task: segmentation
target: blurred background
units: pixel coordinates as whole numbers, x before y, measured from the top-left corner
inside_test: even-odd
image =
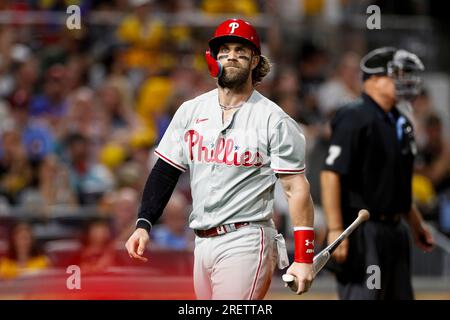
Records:
[[[125,251],[124,243],[133,230],[143,185],[155,161],[154,150],[180,103],[216,87],[203,59],[208,40],[219,23],[230,17],[247,19],[256,27],[262,39],[263,53],[273,62],[273,70],[256,89],[277,103],[302,126],[307,139],[307,172],[316,208],[316,239],[322,247],[327,230],[320,206],[319,172],[327,150],[330,117],[344,104],[357,98],[361,90],[360,58],[371,49],[382,46],[401,47],[416,53],[426,66],[423,91],[413,103],[414,123],[419,148],[413,184],[414,199],[442,245],[427,255],[413,249],[414,285],[417,299],[450,299],[450,104],[449,21],[443,0],[409,0],[373,1],[351,0],[16,0],[0,0],[0,299],[193,299],[192,272],[194,234],[186,227],[191,201],[188,174],[183,174],[162,218],[152,231],[147,263],[132,261]],[[274,277],[267,299],[336,299],[334,276],[324,269],[309,294],[299,297],[292,295],[281,283],[281,270]],[[285,199],[278,185],[276,192],[275,222],[286,239],[291,259],[293,254],[292,234]],[[374,4],[381,8],[381,30],[367,30],[367,7]],[[66,25],[69,5],[78,5],[81,13],[81,29],[69,30]],[[69,290],[67,268],[70,264],[81,267],[81,290]]]

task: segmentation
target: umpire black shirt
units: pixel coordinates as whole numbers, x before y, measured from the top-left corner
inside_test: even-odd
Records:
[[[337,112],[332,122],[332,135],[329,148],[329,152],[325,162],[324,169],[334,171],[340,175],[341,187],[341,201],[344,224],[348,225],[354,218],[355,211],[366,207],[371,213],[371,218],[376,219],[383,215],[388,217],[398,213],[406,213],[411,209],[412,195],[411,185],[414,155],[416,151],[412,125],[404,115],[395,107],[387,114],[369,95],[363,93],[360,100],[344,107]]]

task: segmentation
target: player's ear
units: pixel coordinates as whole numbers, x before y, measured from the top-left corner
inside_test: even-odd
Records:
[[[260,61],[260,59],[261,59],[259,55],[254,55],[252,52],[251,65],[251,70],[255,69],[258,65]]]

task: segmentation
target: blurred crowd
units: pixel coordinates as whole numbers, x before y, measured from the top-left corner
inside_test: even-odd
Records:
[[[10,1],[0,1],[0,9],[14,12],[11,23],[0,24],[0,220],[0,278],[12,278],[22,273],[58,265],[56,251],[71,247],[76,253],[68,263],[77,263],[87,272],[95,272],[118,264],[116,253],[133,230],[142,190],[155,159],[152,152],[181,103],[215,87],[214,80],[209,77],[204,59],[204,51],[216,24],[216,16],[239,16],[252,20],[269,13],[285,20],[300,15],[305,19],[317,16],[329,17],[330,1],[184,0],[159,1],[155,0],[66,0],[44,0]],[[350,51],[332,52],[312,38],[303,37],[288,42],[289,52],[283,52],[281,41],[288,32],[275,24],[257,26],[264,44],[263,53],[271,59],[274,67],[272,73],[256,89],[276,102],[292,117],[300,123],[306,135],[308,176],[316,209],[319,238],[323,240],[326,227],[321,216],[320,201],[319,171],[327,150],[327,142],[330,135],[329,120],[341,105],[359,98],[361,86],[359,62],[367,47],[363,37]],[[440,115],[433,103],[426,87],[413,104],[413,109],[419,152],[413,186],[414,196],[428,219],[436,222],[444,232],[450,233],[450,159],[449,144]],[[191,200],[188,176],[183,174],[160,222],[153,228],[151,247],[155,250],[192,250],[194,237],[187,224]],[[34,24],[23,23],[24,13],[51,11],[65,13],[67,5],[80,5],[83,20],[93,12],[119,13],[121,17],[106,15],[94,24],[83,23],[80,30],[68,30],[64,23],[53,22]],[[286,203],[281,189],[277,189],[275,218],[279,228],[289,239],[290,229]],[[368,5],[369,1],[340,1],[342,14]],[[166,18],[198,13],[205,19],[203,24],[195,25],[186,21]]]

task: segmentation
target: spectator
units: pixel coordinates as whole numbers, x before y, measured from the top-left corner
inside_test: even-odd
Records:
[[[118,40],[128,45],[128,49],[126,53],[126,62],[129,68],[148,68],[152,70],[156,69],[161,64],[159,60],[159,50],[163,44],[165,36],[165,27],[161,21],[157,20],[150,16],[150,12],[154,9],[153,0],[130,0],[130,4],[133,10],[132,14],[126,17],[119,26],[117,32]]]
[[[432,114],[434,111],[433,105],[431,99],[427,90],[423,89],[420,94],[416,97],[412,103],[413,116],[412,119],[418,147],[420,149],[425,148],[428,141],[426,130],[426,121],[430,114]]]
[[[298,121],[300,108],[299,98],[300,86],[297,74],[292,68],[284,68],[280,70],[277,76],[274,80],[274,88],[272,92],[274,96],[275,101],[281,106],[286,113],[294,119]]]
[[[55,64],[49,68],[49,69],[46,73],[43,86],[44,90],[43,94],[36,97],[32,100],[30,108],[31,115],[37,117],[50,117],[50,119],[63,117],[66,113],[67,109],[66,93],[67,94],[65,83],[66,77],[67,79],[66,69],[63,65]]]
[[[307,125],[314,123],[321,120],[321,116],[318,107],[317,96],[319,88],[325,80],[324,74],[324,70],[327,65],[327,56],[325,51],[321,48],[317,46],[310,41],[305,41],[301,48],[297,58],[298,64],[298,70],[301,92],[300,90],[301,108],[299,116],[301,122]]]
[[[82,205],[95,205],[104,193],[112,190],[115,182],[114,178],[107,168],[97,162],[95,159],[93,160],[90,153],[90,139],[84,136],[76,133],[68,136],[65,141],[68,153],[68,162],[71,186],[77,194],[78,202]]]
[[[146,179],[144,176],[149,173],[151,168],[149,166],[151,157],[153,154],[151,148],[154,146],[148,143],[150,142],[146,139],[140,140],[138,135],[134,135],[129,142],[130,146],[130,156],[129,160],[121,167],[118,173],[119,177],[123,183],[122,186],[128,186],[140,191],[143,187],[145,183]]]
[[[128,238],[133,232],[135,228],[135,217],[138,210],[138,193],[136,190],[129,188],[123,188],[114,193],[114,197],[112,205],[112,211],[115,230],[117,240],[125,243]]]
[[[23,49],[24,53],[20,59],[15,61],[14,86],[14,92],[12,93],[22,90],[30,97],[34,93],[36,84],[38,80],[39,73],[38,66],[38,62],[37,58],[31,55],[30,49],[24,46],[18,47]]]
[[[73,206],[77,205],[75,194],[73,192],[70,187],[69,174],[67,169],[59,160],[55,155],[48,155],[42,162],[39,168],[39,182],[38,186],[40,195],[44,199],[44,203],[48,206],[60,205]]]
[[[11,229],[9,240],[9,250],[7,256],[0,259],[0,279],[11,279],[20,276],[41,271],[49,267],[50,265],[49,259],[44,255],[38,246],[36,241],[33,236],[32,228],[28,223],[20,222]]]
[[[16,128],[21,132],[22,138],[22,142],[26,150],[28,159],[33,163],[37,163],[54,149],[54,137],[52,131],[43,123],[30,117],[29,110],[30,96],[24,88],[19,90],[16,90],[9,100],[10,104],[10,114]]]
[[[140,129],[139,136],[146,136],[148,140],[148,144],[153,144],[161,137],[158,137],[158,121],[163,117],[172,96],[174,94],[175,88],[173,81],[167,77],[161,76],[156,77],[151,77],[144,82],[138,94],[136,106],[136,111],[140,119],[142,120],[144,127]]]
[[[450,147],[448,139],[445,138],[443,133],[442,122],[436,114],[430,114],[425,121],[425,130],[427,139],[427,143],[420,151],[420,157],[421,161],[418,164],[416,171],[426,176],[433,184],[438,194],[450,188]]]
[[[11,129],[3,132],[0,143],[0,194],[5,196],[11,204],[16,204],[20,193],[30,184],[32,177],[32,171],[29,165],[25,149],[21,142],[20,133],[18,130]]]
[[[69,91],[74,91],[86,85],[87,81],[88,67],[89,67],[88,62],[88,57],[84,54],[73,54],[68,57],[66,65],[66,69],[67,75],[66,82],[65,84]]]
[[[151,234],[152,236],[153,245],[158,248],[181,250],[193,250],[194,233],[187,227],[187,206],[188,204],[182,195],[176,192],[174,192],[165,209],[162,218],[162,223],[154,227]]]
[[[260,11],[256,0],[242,0],[238,1],[230,0],[203,0],[201,5],[201,9],[206,13],[211,14],[238,14],[248,16],[253,16],[258,15]]]
[[[103,132],[99,132],[102,128],[101,124],[96,123],[97,120],[94,102],[94,94],[93,90],[87,87],[82,87],[72,92],[68,101],[67,113],[61,123],[62,124],[58,133],[60,137],[66,134],[78,133],[91,138],[92,139],[97,140],[99,135],[103,134]]]
[[[100,90],[99,94],[100,102],[100,107],[102,111],[104,111],[108,118],[107,120],[113,130],[123,128],[129,128],[133,127],[136,122],[135,115],[131,105],[127,105],[124,103],[125,99],[122,95],[123,94],[118,85],[113,82],[107,82]]]
[[[84,235],[83,246],[80,256],[80,269],[83,274],[97,273],[105,272],[108,267],[115,265],[116,261],[114,243],[112,233],[107,220],[97,219],[90,222],[87,227]]]
[[[142,190],[145,184],[145,180],[142,176],[148,175],[149,169],[145,166],[135,161],[128,161],[121,166],[116,173],[118,184],[122,187],[126,187],[131,188],[135,190]],[[148,156],[149,151],[140,151],[139,149],[138,154],[143,157],[147,155]]]
[[[105,69],[106,79],[102,79],[102,83],[107,83],[112,86],[116,87],[120,92],[120,96],[122,99],[122,104],[129,107],[133,106],[133,89],[129,82],[127,75],[126,50],[118,46],[111,48],[104,58],[103,64]]]
[[[346,52],[340,60],[333,77],[328,80],[319,88],[318,97],[318,105],[321,112],[324,116],[331,117],[338,108],[350,102],[354,101],[358,98],[361,88],[361,78],[359,65],[360,57],[356,54],[352,52]]]
[[[101,151],[100,149],[99,157],[101,164],[109,168],[112,173],[113,171],[117,178],[118,174],[114,171],[122,165],[125,161],[128,155],[125,147],[119,143],[114,141],[110,141],[103,145]]]
[[[36,61],[32,55],[31,50],[26,46],[20,43],[16,43],[17,39],[17,31],[12,27],[5,27],[0,32],[0,75],[3,75],[0,79],[0,96],[6,97],[12,94],[16,90],[25,90],[29,95],[33,92],[37,77],[37,65]]]

